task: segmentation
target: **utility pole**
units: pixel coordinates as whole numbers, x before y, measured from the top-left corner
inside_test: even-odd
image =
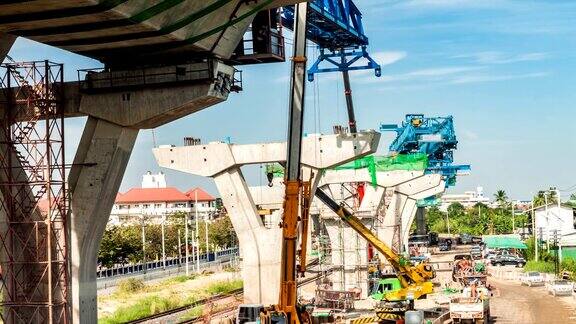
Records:
[[[555,275],[557,276],[559,272],[559,268],[558,249],[558,230],[555,229],[553,232],[553,246],[554,254],[555,260],[554,258],[555,271]]]
[[[178,266],[182,265],[181,264],[182,258],[181,246],[182,248],[181,239],[181,231],[182,230],[178,229],[178,262]]]
[[[534,199],[533,197],[531,202],[532,218],[532,233],[534,237],[535,258],[535,261],[538,262],[538,243],[536,229],[536,216],[534,206]]]
[[[186,276],[189,276],[189,223],[188,225],[189,214],[186,214],[185,223],[185,246],[186,244],[185,251],[185,270]]]
[[[164,212],[163,218],[161,224],[161,230],[162,248],[162,262],[163,268],[165,271],[166,267],[166,262],[165,243],[165,227],[166,215]]]
[[[195,195],[195,241],[197,246],[196,255],[196,272],[199,273],[200,271],[200,259],[199,255],[200,251],[199,246],[200,241],[199,236],[199,231],[198,210],[197,189]]]
[[[205,222],[205,238],[206,254],[207,258],[206,260],[207,262],[210,261],[209,256],[209,236],[208,229],[209,231],[208,221],[209,215],[210,214],[206,213]]]
[[[548,209],[548,197],[549,191],[545,191],[544,193],[545,205],[545,213],[547,228],[549,229],[550,222],[549,218]],[[546,247],[549,251],[549,237],[548,238],[547,236],[546,245]],[[549,233],[548,232],[548,237],[549,235]]]
[[[538,237],[539,235],[538,246],[537,250],[539,251],[540,249],[540,243],[543,239],[543,229],[541,226],[539,229]]]
[[[447,211],[446,219],[446,223],[448,234],[449,235],[451,235],[450,231],[449,216],[449,208]]]
[[[511,202],[512,219],[512,233],[515,233],[515,207],[513,199]]]
[[[141,232],[142,242],[143,262],[143,270],[145,274],[147,271],[147,264],[146,249],[146,245],[145,226],[145,221],[144,223],[145,218],[144,214],[142,214],[141,223]]]

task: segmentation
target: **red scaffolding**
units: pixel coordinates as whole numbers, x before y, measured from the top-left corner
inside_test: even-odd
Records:
[[[66,171],[64,149],[63,82],[63,65],[46,61],[38,62],[5,64],[1,66],[0,82],[4,96],[0,105],[4,116],[0,123],[0,280],[1,306],[0,317],[5,323],[64,323],[69,322],[67,242],[68,235],[66,223],[69,205],[66,187]]]

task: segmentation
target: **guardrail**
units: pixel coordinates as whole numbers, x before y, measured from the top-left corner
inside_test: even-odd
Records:
[[[152,270],[177,267],[185,265],[186,261],[185,257],[181,258],[167,258],[165,263],[161,260],[148,262],[144,264],[143,263],[139,263],[127,265],[104,269],[97,270],[97,279],[103,279],[112,277],[145,273]],[[239,255],[239,249],[236,247],[228,249],[214,252],[200,254],[199,258],[201,264],[215,262],[234,257]],[[196,263],[196,259],[189,255],[189,263],[191,268]]]

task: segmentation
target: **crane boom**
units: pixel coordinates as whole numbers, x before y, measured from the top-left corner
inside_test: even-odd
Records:
[[[361,221],[345,208],[337,203],[320,189],[316,189],[315,196],[319,199],[332,210],[346,223],[354,230],[371,244],[377,250],[383,255],[396,271],[396,274],[403,288],[399,291],[393,292],[387,295],[386,299],[393,301],[398,300],[405,300],[411,297],[416,300],[422,296],[433,292],[433,285],[430,279],[434,278],[435,274],[432,268],[429,264],[424,264],[412,265],[411,262],[395,252],[372,233]]]

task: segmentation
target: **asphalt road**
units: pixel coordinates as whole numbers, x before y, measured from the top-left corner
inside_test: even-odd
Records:
[[[520,286],[519,283],[491,278],[488,282],[500,290],[500,296],[491,299],[491,311],[492,323],[501,324],[511,323],[520,324],[553,324],[576,323],[576,313],[573,306],[575,305],[573,297],[555,297],[548,295],[544,287],[532,287]]]

